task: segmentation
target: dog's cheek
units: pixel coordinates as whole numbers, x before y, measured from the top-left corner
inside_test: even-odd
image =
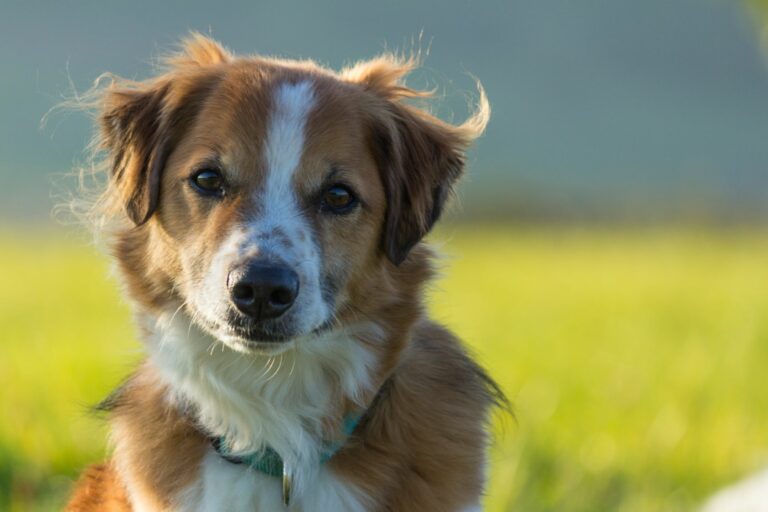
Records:
[[[331,311],[335,310],[341,306],[346,302],[346,287],[349,275],[348,270],[345,266],[340,264],[339,258],[330,258],[326,260],[321,279],[321,291],[323,300]]]
[[[376,270],[371,268],[377,258],[378,248],[373,221],[363,214],[349,222],[338,219],[326,228],[325,235],[323,270],[325,290],[325,294],[334,298],[327,303],[336,309],[343,309],[344,303],[350,303],[361,280],[366,280],[365,276]]]

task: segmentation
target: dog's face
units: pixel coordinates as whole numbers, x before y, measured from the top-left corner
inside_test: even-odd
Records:
[[[261,67],[231,73],[210,96],[165,166],[157,214],[180,265],[178,291],[199,323],[222,341],[245,348],[256,342],[280,342],[313,332],[331,324],[336,310],[344,303],[351,279],[377,254],[377,237],[384,213],[384,190],[365,136],[366,128],[352,98],[354,91],[299,73],[267,72]]]
[[[275,347],[344,323],[348,316],[363,313],[398,265],[408,265],[408,254],[435,222],[450,188],[461,172],[464,148],[486,123],[488,106],[464,126],[453,127],[397,100],[416,94],[396,83],[409,66],[385,59],[364,63],[338,76],[311,64],[260,59],[235,59],[210,40],[196,37],[163,76],[134,88],[108,90],[101,119],[103,144],[113,157],[112,192],[136,226],[122,236],[118,253],[135,295],[146,295],[147,302],[167,308],[183,306],[198,325],[234,349],[246,351]]]

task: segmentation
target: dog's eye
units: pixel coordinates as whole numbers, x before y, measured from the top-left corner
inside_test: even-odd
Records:
[[[322,205],[324,210],[339,214],[348,212],[356,205],[358,201],[348,186],[339,184],[335,184],[326,189],[322,198]]]
[[[223,187],[224,183],[223,177],[220,171],[212,169],[204,169],[194,173],[190,179],[195,189],[204,194],[209,195],[222,195],[224,191]]]

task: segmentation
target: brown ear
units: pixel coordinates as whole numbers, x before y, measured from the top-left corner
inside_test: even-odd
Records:
[[[155,79],[142,82],[133,82],[117,79],[104,91],[100,106],[100,146],[111,155],[111,181],[119,202],[124,208],[128,217],[138,226],[150,220],[158,205],[162,171],[172,148],[182,129],[194,117],[196,108],[213,88],[218,78],[212,70],[216,66],[231,61],[231,55],[218,43],[197,33],[193,33],[183,40],[180,51],[163,58],[169,72]]]
[[[107,90],[105,94],[99,119],[100,123],[102,147],[112,155],[111,180],[128,216],[137,226],[147,222],[156,209],[158,204],[161,173],[168,155],[168,136],[164,136],[161,117],[164,99],[167,94],[169,85],[165,85],[131,89],[127,88]]]
[[[401,61],[392,57],[385,57],[357,65],[343,74],[347,79],[361,84],[384,103],[372,120],[370,145],[377,160],[387,198],[387,208],[382,237],[383,251],[396,266],[404,261],[413,247],[428,233],[440,216],[454,185],[463,172],[466,148],[484,131],[490,115],[490,108],[481,86],[479,104],[475,113],[461,125],[456,126],[446,123],[416,107],[400,102],[400,98],[425,97],[430,93],[412,90],[399,82],[415,64],[413,60]]]

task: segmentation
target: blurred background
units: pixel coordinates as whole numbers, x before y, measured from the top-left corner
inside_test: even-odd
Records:
[[[499,415],[486,508],[492,511],[616,511],[695,510],[716,490],[768,464],[768,127],[768,0],[563,0],[330,2],[150,1],[49,2],[5,0],[0,5],[0,451],[0,510],[53,510],[60,508],[79,469],[105,455],[104,421],[87,411],[142,358],[135,329],[104,252],[78,227],[54,222],[50,212],[77,184],[68,174],[82,162],[91,127],[88,115],[56,113],[41,127],[41,118],[59,102],[87,89],[102,71],[140,80],[151,75],[157,58],[191,29],[209,33],[236,52],[311,58],[335,68],[388,50],[428,49],[425,67],[410,78],[410,86],[438,89],[435,112],[447,120],[462,121],[475,94],[473,75],[483,82],[494,110],[490,126],[470,156],[469,174],[460,189],[458,205],[432,238],[444,254],[442,277],[429,294],[433,315],[459,332],[515,403],[516,418]]]

